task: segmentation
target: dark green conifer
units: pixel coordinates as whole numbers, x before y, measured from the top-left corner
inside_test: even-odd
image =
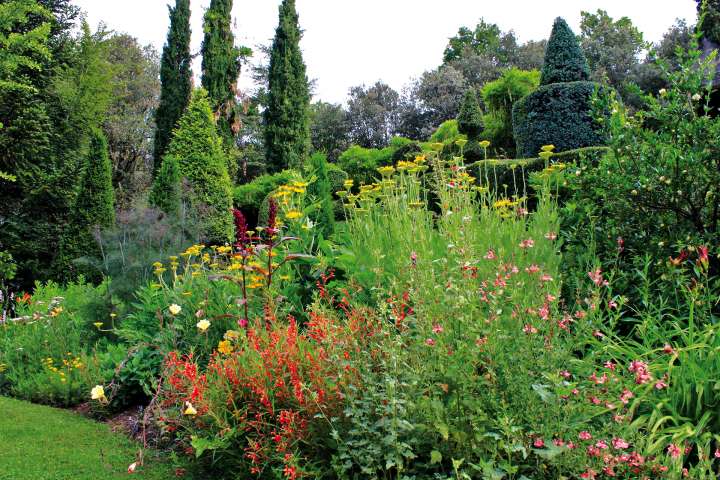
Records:
[[[175,155],[166,155],[163,159],[162,165],[155,178],[150,196],[150,203],[164,212],[169,215],[175,216],[179,215],[181,203],[181,177],[178,159]]]
[[[479,144],[480,136],[484,127],[483,118],[483,114],[478,101],[477,94],[474,89],[471,88],[466,91],[457,120],[459,132],[467,136],[468,141],[463,150],[463,154],[466,161],[473,162],[481,160],[485,157],[484,150]]]
[[[702,33],[703,37],[708,39],[716,44],[720,44],[720,0],[696,0],[698,3],[698,13],[699,17],[698,30]]]
[[[310,142],[309,115],[310,96],[306,70],[300,47],[301,32],[299,26],[299,19],[295,5],[295,0],[284,0],[279,8],[279,22],[270,54],[268,104],[264,113],[265,121],[266,158],[270,173],[290,167],[297,168],[302,166],[308,154]]]
[[[190,51],[191,32],[190,25],[190,0],[176,0],[175,8],[169,8],[170,14],[170,26],[167,37],[167,42],[163,50],[161,65],[161,94],[160,103],[156,113],[156,128],[154,148],[154,173],[160,169],[162,158],[170,142],[172,133],[189,102],[192,91],[192,74],[191,67],[192,59]]]
[[[540,85],[546,85],[563,82],[586,81],[590,76],[590,71],[587,60],[581,48],[579,41],[564,19],[558,17],[554,23],[551,35],[547,45]]]

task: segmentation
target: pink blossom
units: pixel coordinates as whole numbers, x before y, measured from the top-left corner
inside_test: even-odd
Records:
[[[628,404],[630,399],[634,397],[634,393],[627,389],[624,389],[620,396],[620,399],[623,404]]]
[[[543,274],[540,279],[543,282],[549,282],[553,281],[553,277],[547,274]]]
[[[579,439],[585,441],[590,440],[592,439],[592,435],[587,431],[581,431],[578,435]]]
[[[670,344],[666,344],[663,349],[663,352],[667,354],[673,354],[676,352]]]
[[[553,444],[557,447],[561,447],[565,446],[565,442],[561,439],[556,439],[558,438],[554,439],[553,440]]]
[[[613,438],[612,443],[614,449],[621,450],[626,449],[630,446],[628,442],[621,438]]]
[[[557,239],[557,234],[554,232],[549,232],[545,234],[545,238],[549,240],[553,241]]]
[[[435,344],[435,340],[431,338],[429,338],[424,342],[429,346],[434,346]]]
[[[611,309],[616,309],[618,306],[617,302],[613,300],[610,300],[608,303],[608,307]]]
[[[540,271],[540,267],[538,265],[534,264],[533,264],[528,267],[526,267],[526,272],[531,273],[536,273]]]
[[[435,324],[432,329],[433,333],[438,334],[442,333],[444,330],[442,326],[438,324]]]
[[[679,446],[678,446],[674,444],[670,444],[667,448],[667,453],[673,458],[679,458],[682,452]]]
[[[521,243],[519,245],[521,249],[524,249],[533,248],[535,243],[533,239],[528,239],[521,241]]]
[[[571,377],[571,373],[569,371],[565,370],[564,370],[560,372],[559,371],[559,375],[566,379],[568,379]]]
[[[484,257],[487,260],[494,260],[497,258],[495,253],[494,250],[490,249]]]
[[[660,380],[655,383],[655,389],[660,390],[661,390],[668,387],[668,384],[661,380]]]
[[[596,442],[595,447],[601,450],[604,450],[609,448],[607,443],[603,440],[598,440],[600,441]]]
[[[596,478],[597,472],[591,469],[588,469],[588,470],[579,476],[583,479],[595,480]]]
[[[538,438],[534,440],[533,446],[537,448],[544,448],[545,446],[544,441],[542,438]]]
[[[606,368],[612,371],[615,371],[616,369],[616,364],[612,361],[608,361],[604,363],[605,368]]]
[[[599,287],[602,286],[606,286],[608,285],[608,281],[603,279],[602,274],[602,272],[599,268],[594,271],[588,272],[588,275],[595,285]]]
[[[538,332],[537,328],[529,324],[527,324],[523,327],[523,331],[527,334],[534,334]]]
[[[716,458],[720,458],[720,448],[718,449],[716,449],[714,453],[714,457]]]

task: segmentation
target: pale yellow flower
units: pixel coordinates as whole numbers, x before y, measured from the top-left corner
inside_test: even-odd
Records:
[[[197,415],[197,411],[195,407],[190,402],[186,402],[186,408],[184,411],[184,415],[192,416]]]
[[[171,304],[168,309],[171,314],[175,316],[176,315],[177,315],[181,312],[182,308],[179,305],[175,304]]]
[[[104,388],[102,385],[96,385],[91,391],[91,400],[105,401],[106,399]]]
[[[200,331],[204,332],[208,330],[211,325],[211,322],[206,319],[204,319],[199,321],[196,325],[196,326]]]

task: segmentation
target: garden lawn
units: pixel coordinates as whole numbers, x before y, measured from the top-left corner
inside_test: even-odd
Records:
[[[121,434],[112,433],[107,425],[86,419],[74,413],[0,397],[0,480],[88,480],[128,478],[127,467],[134,461],[138,446]],[[146,457],[147,467],[138,468],[133,478],[153,480],[173,478],[172,467],[148,453]]]

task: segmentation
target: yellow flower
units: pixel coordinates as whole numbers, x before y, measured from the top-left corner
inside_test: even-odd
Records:
[[[230,341],[226,340],[225,340],[218,342],[218,346],[217,350],[221,353],[225,355],[230,355],[233,351],[233,347]]]
[[[179,314],[180,313],[182,309],[179,305],[175,304],[171,304],[168,309],[170,313],[174,316]]]
[[[541,151],[546,152],[551,152],[556,148],[555,146],[551,144],[552,145],[546,145],[541,147]]]
[[[105,401],[107,400],[105,394],[104,387],[101,385],[96,385],[91,391],[91,400]]]
[[[57,308],[53,308],[50,312],[50,316],[52,317],[56,317],[61,313],[63,312],[63,307],[55,307]]]
[[[224,338],[229,341],[237,340],[241,334],[237,331],[233,330],[229,330],[224,334]]]
[[[484,140],[479,143],[479,144],[482,148],[487,149],[490,145],[491,144],[488,140]]]
[[[101,322],[96,322],[95,321],[94,326],[99,329],[102,327],[103,323]]]
[[[347,179],[349,180],[345,180],[343,184],[344,188],[348,190],[354,186],[354,181],[351,179]]]
[[[186,402],[186,408],[184,411],[184,415],[191,416],[197,415],[197,411],[194,406],[190,402]]]
[[[461,148],[463,148],[468,142],[468,140],[464,139],[459,139],[455,141],[456,145],[457,145]]]
[[[393,166],[385,166],[377,168],[377,171],[384,177],[388,177],[394,173],[395,169]]]
[[[425,162],[426,160],[426,156],[424,155],[417,155],[414,162],[417,164],[421,164]]]
[[[202,332],[206,332],[211,325],[211,323],[207,319],[203,319],[196,324],[196,327]]]
[[[297,210],[289,210],[285,215],[286,218],[290,220],[294,220],[302,217],[303,216],[302,212],[301,212]]]
[[[157,269],[162,268],[163,264],[162,263],[158,261],[153,263],[153,268],[154,266],[156,270]]]
[[[292,184],[294,187],[303,188],[307,187],[309,185],[307,182],[295,181]]]

